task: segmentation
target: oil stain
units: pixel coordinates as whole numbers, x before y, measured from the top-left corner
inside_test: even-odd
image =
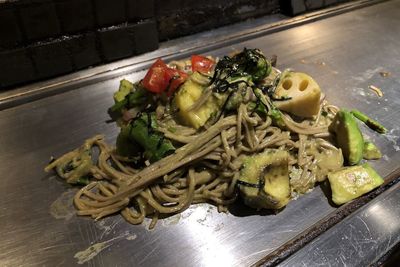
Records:
[[[62,219],[69,220],[73,217],[76,212],[73,202],[73,198],[76,192],[76,190],[68,190],[62,194],[51,204],[50,209],[50,213],[54,218],[58,219]]]
[[[101,242],[96,243],[90,246],[86,249],[82,251],[77,252],[74,256],[78,261],[77,264],[82,264],[92,259],[105,249],[115,244],[117,240],[120,240],[124,238],[129,241],[134,240],[137,238],[136,234],[132,234],[127,231],[122,234],[109,240],[108,240]]]

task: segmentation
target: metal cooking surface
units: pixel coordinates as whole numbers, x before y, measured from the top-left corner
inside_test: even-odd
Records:
[[[367,266],[379,260],[387,251],[400,242],[400,209],[398,208],[400,197],[400,185],[399,183],[366,205],[365,208],[357,211],[341,223],[330,229],[324,234],[313,241],[278,266],[284,267],[307,266]]]
[[[0,264],[4,266],[35,265],[56,266],[77,264],[76,252],[87,250],[92,244],[100,252],[85,264],[99,266],[131,266],[135,265],[156,266],[217,266],[248,265],[259,260],[335,210],[319,188],[291,203],[277,215],[256,213],[239,206],[234,207],[231,214],[219,214],[213,206],[205,205],[192,207],[181,215],[159,222],[155,230],[149,232],[145,226],[132,226],[116,215],[94,223],[90,218],[74,216],[72,206],[61,203],[73,195],[74,189],[51,175],[46,175],[43,170],[51,155],[58,156],[78,146],[87,138],[98,133],[104,133],[110,142],[114,142],[118,130],[116,126],[105,122],[108,118],[106,111],[113,101],[112,95],[119,83],[120,77],[4,110],[0,114],[0,170],[2,182],[0,189],[1,210],[0,214],[1,236]],[[308,73],[317,80],[331,102],[340,106],[360,109],[382,122],[391,131],[384,138],[366,130],[367,135],[378,144],[385,156],[382,160],[372,163],[383,177],[400,166],[400,115],[400,52],[400,1],[390,1],[236,44],[206,53],[221,56],[244,47],[256,47],[271,55],[278,54],[278,68],[290,67]],[[385,94],[382,98],[377,97],[367,86],[379,86]],[[134,81],[144,76],[141,72],[124,76]],[[389,71],[391,75],[385,78],[380,75],[379,71]]]

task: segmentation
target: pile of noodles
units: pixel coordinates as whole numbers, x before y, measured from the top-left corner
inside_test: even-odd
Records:
[[[299,121],[284,113],[285,131],[272,125],[271,117],[257,115],[248,104],[242,103],[235,114],[226,116],[222,115],[216,123],[201,131],[178,124],[168,116],[158,118],[158,130],[180,147],[174,153],[158,161],[139,169],[134,169],[127,158],[117,155],[114,147],[107,144],[101,134],[90,138],[81,147],[62,156],[48,165],[46,171],[55,169],[59,176],[69,181],[74,180],[80,172],[80,163],[90,162],[87,172],[92,176],[91,182],[76,193],[74,200],[78,215],[88,215],[97,220],[111,214],[119,213],[131,224],[141,224],[147,216],[152,218],[150,228],[154,227],[159,218],[182,212],[192,204],[205,202],[216,205],[219,211],[226,211],[228,206],[238,198],[237,183],[243,158],[263,151],[270,148],[286,150],[290,153],[289,166],[291,175],[290,180],[293,198],[312,189],[316,182],[324,180],[329,169],[317,165],[321,153],[332,156],[341,155],[341,151],[333,145],[328,130],[328,126],[338,109],[321,99],[320,115],[312,120]],[[63,168],[72,162],[78,168],[66,173]],[[97,157],[92,151],[96,146],[100,152]],[[170,133],[171,122],[176,131]]]

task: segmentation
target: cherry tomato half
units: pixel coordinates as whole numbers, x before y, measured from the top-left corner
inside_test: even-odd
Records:
[[[185,72],[170,68],[159,58],[156,62],[154,62],[145,76],[142,82],[144,87],[148,90],[154,93],[161,93],[168,89],[168,94],[169,96],[186,80],[188,76]]]
[[[203,56],[197,55],[192,55],[191,57],[192,71],[194,72],[196,71],[206,73],[210,71],[215,63],[214,61],[210,59]]]
[[[157,59],[150,68],[143,80],[143,86],[148,90],[155,93],[161,93],[166,90],[169,84],[171,78],[168,66],[160,59]]]
[[[170,69],[171,76],[168,93],[166,94],[169,96],[171,96],[178,87],[185,82],[188,77],[188,74],[182,71],[177,70],[173,69]]]

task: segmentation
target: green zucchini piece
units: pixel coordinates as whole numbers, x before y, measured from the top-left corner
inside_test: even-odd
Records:
[[[337,145],[342,149],[343,155],[347,161],[349,165],[355,165],[359,163],[363,156],[364,140],[361,132],[358,127],[357,123],[351,113],[345,110],[340,110],[335,116],[332,123],[329,127],[329,131],[335,133]]]
[[[353,166],[349,167],[345,167],[339,170],[328,174],[328,178],[332,191],[332,199],[335,204],[340,205],[350,201],[372,190],[381,185],[384,181],[382,177],[367,163],[361,165]]]
[[[363,154],[363,158],[368,160],[375,159],[380,159],[382,156],[381,152],[377,146],[373,143],[369,141],[366,141],[364,144]]]
[[[134,86],[131,82],[125,79],[124,79],[120,81],[119,91],[118,89],[118,91],[114,93],[114,98],[115,102],[120,102],[125,99],[126,96],[133,90]]]
[[[288,160],[289,156],[288,152],[276,149],[269,149],[264,152],[256,155],[247,157],[244,161],[243,167],[241,170],[240,177],[238,182],[240,191],[245,204],[256,209],[279,209],[285,206],[290,200],[291,192],[289,182]]]

